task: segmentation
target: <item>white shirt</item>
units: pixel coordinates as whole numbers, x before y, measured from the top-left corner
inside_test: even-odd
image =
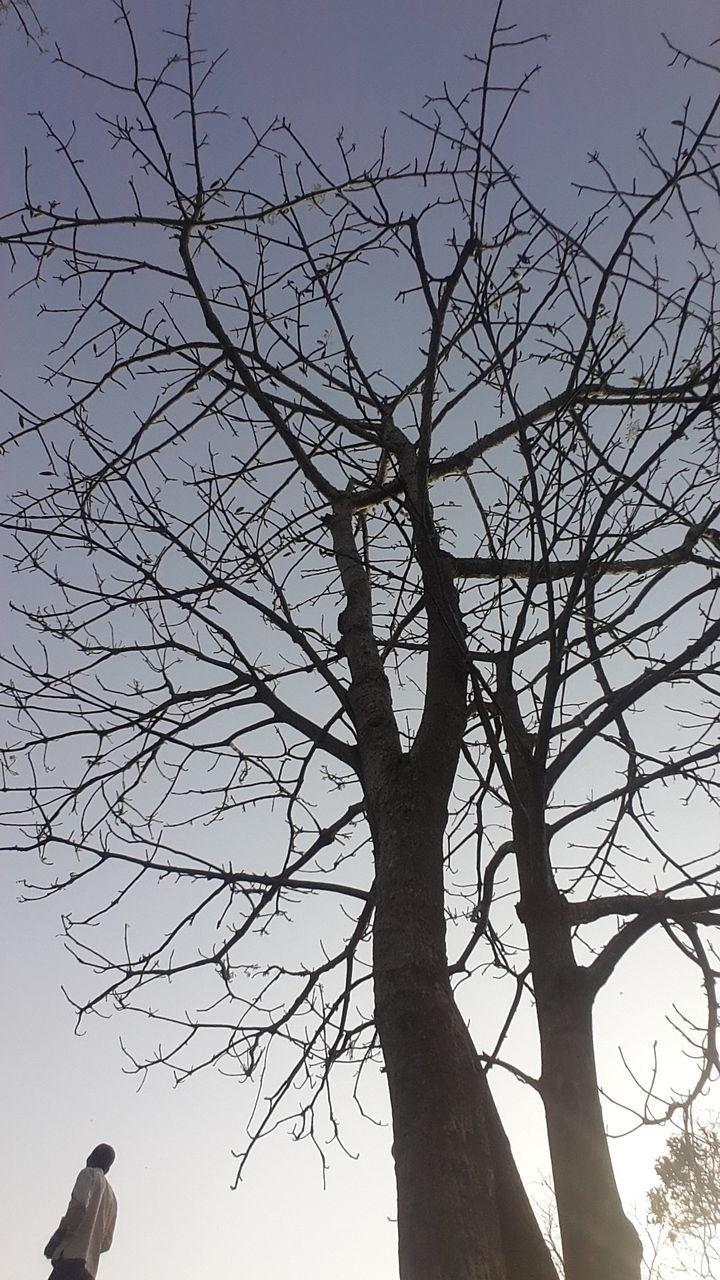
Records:
[[[102,1170],[98,1168],[85,1167],[80,1173],[73,1188],[68,1208],[61,1224],[65,1229],[65,1233],[52,1258],[53,1263],[60,1258],[82,1259],[88,1272],[94,1277],[97,1273],[100,1253],[107,1251],[111,1246],[117,1214],[117,1205],[115,1195]]]

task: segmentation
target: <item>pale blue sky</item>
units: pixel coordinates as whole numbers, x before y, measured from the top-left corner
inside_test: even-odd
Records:
[[[136,1093],[137,1082],[125,1074],[117,1037],[147,1036],[128,1019],[101,1023],[74,1039],[72,1012],[61,996],[61,984],[77,990],[81,979],[58,938],[60,902],[16,906],[18,865],[10,858],[3,864],[0,957],[6,977],[0,997],[4,1156],[0,1177],[0,1198],[7,1223],[4,1252],[8,1274],[42,1280],[48,1269],[40,1253],[64,1206],[73,1178],[92,1144],[109,1140],[119,1151],[113,1178],[120,1204],[117,1245],[101,1265],[101,1280],[149,1280],[166,1273],[179,1280],[250,1273],[277,1280],[291,1272],[302,1280],[361,1279],[389,1280],[396,1274],[389,1130],[350,1117],[347,1141],[362,1157],[354,1162],[335,1151],[326,1192],[314,1152],[279,1135],[259,1155],[240,1191],[230,1192],[247,1103],[238,1083],[207,1074],[174,1091],[160,1073]],[[391,136],[408,137],[398,112],[414,108],[443,82],[468,82],[463,54],[482,49],[487,5],[455,0],[431,7],[408,0],[240,0],[198,0],[198,22],[208,46],[232,50],[218,74],[218,95],[228,109],[259,122],[284,114],[319,148],[330,147],[340,125],[362,144],[388,126]],[[633,170],[635,132],[646,125],[661,137],[698,77],[668,70],[661,30],[702,53],[720,32],[714,0],[626,0],[568,5],[560,0],[524,0],[510,9],[524,28],[553,36],[536,50],[544,66],[532,104],[511,131],[513,163],[545,201],[562,213],[573,207],[569,181],[583,177],[586,153],[598,148],[624,172]],[[8,23],[2,30],[5,193],[18,189],[23,140],[34,132],[26,113],[44,109],[59,121],[87,108],[76,83],[44,56],[27,49]],[[662,1030],[662,1015],[683,988],[663,990],[663,1004],[638,1006],[632,994],[641,985],[647,963],[661,964],[661,953],[641,949],[597,1014],[607,1080],[619,1080],[618,1043],[628,1005],[636,1034],[632,1062],[644,1070],[648,1045]],[[117,38],[102,0],[36,0],[37,11],[69,54],[83,62],[98,54],[112,66]],[[545,1159],[538,1109],[514,1086],[501,1084],[500,1093],[518,1158],[531,1180]],[[31,298],[10,319],[5,350],[19,391],[36,373]],[[626,1195],[644,1189],[657,1136],[637,1142],[618,1167]],[[145,29],[170,24],[177,0],[148,0],[136,6]],[[382,1079],[371,1090],[383,1115]]]

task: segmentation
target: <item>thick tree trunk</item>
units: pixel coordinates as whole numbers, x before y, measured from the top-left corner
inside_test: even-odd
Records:
[[[376,982],[376,1013],[391,1097],[398,1204],[399,1267],[401,1280],[511,1280],[504,1260],[489,1138],[477,1088],[476,1065],[450,992],[441,981],[409,964],[402,975],[395,973]]]
[[[384,1056],[392,1107],[398,1202],[400,1280],[556,1280],[556,1273],[525,1192],[467,1027],[457,1008],[447,973],[442,883],[442,816],[431,814],[432,798],[396,782],[392,789],[393,821],[378,823],[374,968],[376,1019]]]
[[[442,873],[442,846],[436,836],[445,827],[429,796],[421,807],[414,803],[409,761],[403,760],[384,797],[375,797],[373,821],[376,861],[374,947],[375,1016],[384,1058],[391,1101],[398,1200],[399,1263],[401,1280],[509,1280],[503,1259],[487,1130],[477,1091],[477,1066],[467,1032],[455,1005],[447,974]]]
[[[392,1109],[398,1202],[400,1280],[556,1280],[547,1248],[539,1235],[468,1031],[456,1007],[449,979],[445,940],[444,837],[448,805],[466,722],[467,656],[457,594],[447,559],[442,557],[425,486],[418,482],[413,449],[399,431],[388,429],[386,441],[398,450],[422,570],[428,626],[428,671],[423,716],[410,754],[402,751],[388,683],[373,631],[370,582],[353,537],[351,505],[338,498],[330,527],[348,604],[339,620],[343,650],[353,673],[348,699],[357,734],[361,777],[375,850],[375,914],[373,952],[375,1015],[386,1067]]]

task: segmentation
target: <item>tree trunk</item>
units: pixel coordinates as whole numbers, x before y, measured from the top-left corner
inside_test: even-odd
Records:
[[[477,1089],[476,1066],[448,986],[410,963],[401,976],[398,972],[376,980],[376,1014],[387,1074],[392,1108],[398,1206],[399,1267],[401,1280],[511,1280],[504,1260],[487,1128]]]
[[[501,1238],[507,1273],[510,1280],[558,1280],[557,1271],[517,1168],[505,1130],[498,1112],[484,1071],[480,1072],[481,1103],[486,1118],[493,1170],[495,1175],[495,1196],[500,1225]]]
[[[467,717],[467,655],[457,593],[447,558],[442,557],[426,489],[418,480],[413,449],[399,431],[388,428],[388,443],[393,443],[400,459],[423,578],[428,628],[428,669],[422,718],[411,752],[402,752],[389,686],[373,630],[370,580],[354,539],[351,505],[338,499],[330,526],[348,605],[337,622],[352,676],[348,700],[357,735],[361,779],[375,852],[375,918],[373,936],[373,967],[376,1023],[384,1057],[392,1109],[398,1204],[400,1280],[556,1280],[547,1247],[539,1234],[468,1030],[456,1006],[449,978],[445,939],[444,838],[448,806]]]
[[[563,1251],[566,1280],[639,1280],[642,1249],[637,1233],[625,1215],[614,1176],[600,1100],[595,1060],[592,1015],[594,993],[585,971],[575,961],[565,902],[555,886],[548,854],[542,808],[531,824],[523,820],[531,809],[527,804],[514,825],[521,892],[522,912],[529,943],[542,1056],[541,1081]]]
[[[538,1016],[541,1032],[543,1093],[565,1265],[566,1280],[640,1280],[642,1248],[636,1231],[624,1214],[610,1157],[599,1094],[594,1053],[592,1017],[592,994],[586,990],[582,971],[575,967],[574,972],[568,968],[564,980],[538,997]]]
[[[455,1002],[447,971],[443,901],[442,814],[432,814],[432,796],[422,796],[396,779],[387,802],[393,813],[376,825],[376,915],[374,933],[374,976],[377,1025],[384,1056],[392,1108],[398,1201],[400,1280],[556,1280],[556,1273],[529,1203],[469,1033]]]
[[[525,728],[513,684],[511,666],[498,667],[497,699],[503,722],[511,768],[513,834],[520,892],[519,912],[527,933],[541,1047],[541,1087],[545,1111],[566,1280],[639,1280],[642,1248],[636,1232],[624,1214],[610,1157],[596,1074],[592,1017],[594,991],[587,974],[575,960],[566,903],[556,884],[549,850],[545,820],[546,788],[545,759],[536,753],[537,741]]]

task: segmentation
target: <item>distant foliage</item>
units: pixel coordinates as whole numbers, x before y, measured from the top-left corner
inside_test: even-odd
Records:
[[[655,1166],[660,1182],[649,1194],[650,1220],[667,1227],[669,1239],[675,1241],[680,1234],[693,1234],[717,1227],[720,1222],[720,1132],[714,1125],[701,1125],[671,1137],[667,1145],[667,1154],[658,1160]]]

